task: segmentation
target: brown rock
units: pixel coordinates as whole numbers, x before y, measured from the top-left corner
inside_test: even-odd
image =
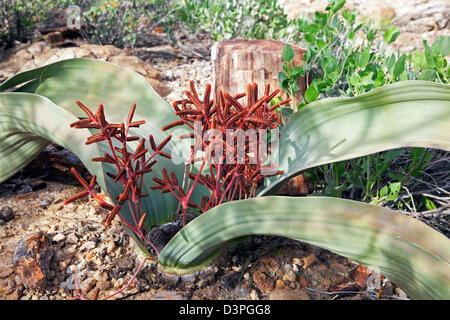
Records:
[[[266,300],[310,300],[310,298],[306,291],[300,290],[292,290],[283,289],[279,290],[276,290],[272,292],[267,296]]]
[[[13,259],[14,269],[15,273],[20,277],[22,282],[26,288],[37,289],[45,287],[48,277],[50,260],[53,254],[53,249],[51,246],[51,239],[43,232],[38,232],[21,239],[19,242],[14,253]]]
[[[252,276],[252,278],[254,282],[260,291],[261,293],[265,294],[269,292],[273,289],[273,283],[263,272],[259,271],[255,271]]]
[[[279,195],[290,195],[294,196],[301,195],[306,195],[308,192],[308,179],[302,174],[299,175],[289,180],[285,183],[282,186],[277,193]]]

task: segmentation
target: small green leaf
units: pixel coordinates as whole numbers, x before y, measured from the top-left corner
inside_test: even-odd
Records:
[[[385,33],[384,36],[385,41],[390,44],[394,42],[400,34],[400,32],[397,28],[393,26],[393,27],[388,28]]]
[[[286,89],[283,85],[288,78],[286,74],[282,71],[281,70],[278,74],[278,84],[282,90],[286,91],[287,87]]]
[[[424,52],[427,64],[427,67],[431,69],[437,67],[435,61],[434,56],[432,50],[429,46],[426,40],[423,40],[424,50]]]
[[[413,60],[414,67],[417,69],[419,68],[424,69],[427,67],[425,55],[424,53],[420,53],[417,51],[415,51],[412,56]]]
[[[358,87],[361,83],[361,78],[358,73],[353,73],[351,77],[350,78],[350,82],[353,86]]]
[[[362,69],[366,67],[370,59],[370,48],[366,48],[361,54],[359,58],[359,60],[358,64]]]
[[[294,55],[294,50],[287,44],[285,44],[282,54],[282,57],[283,61],[288,62],[289,62],[293,59]]]
[[[437,208],[433,201],[428,198],[424,196],[423,195],[424,204],[425,202],[425,207],[429,210],[433,210]]]
[[[313,102],[313,101],[317,100],[319,93],[317,87],[313,85],[312,85],[308,87],[308,88],[305,92],[305,100],[309,103]]]
[[[310,24],[306,26],[304,30],[305,33],[308,33],[312,35],[316,35],[320,30],[320,29],[319,25],[315,24]]]
[[[404,72],[405,68],[405,63],[406,55],[404,54],[402,54],[397,61],[394,66],[393,74],[395,78],[397,78]]]

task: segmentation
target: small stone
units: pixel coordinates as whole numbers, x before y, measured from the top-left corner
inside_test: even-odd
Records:
[[[107,248],[106,250],[108,254],[110,254],[115,250],[116,246],[114,241],[110,241],[108,244]]]
[[[296,290],[280,289],[282,290],[277,290],[273,291],[268,295],[266,299],[269,300],[310,300],[310,298],[308,294],[304,291],[300,290]]]
[[[52,240],[55,242],[61,242],[66,239],[65,235],[61,233],[57,233],[53,238]]]
[[[250,276],[248,272],[247,272],[243,274],[243,278],[246,280],[248,280]]]
[[[0,265],[0,278],[5,278],[7,277],[13,273],[13,269],[11,267],[4,265]]]
[[[67,260],[63,260],[65,261],[61,261],[58,266],[58,268],[60,271],[64,271],[67,270],[68,266],[68,264]]]
[[[293,258],[292,260],[292,264],[294,265],[301,266],[303,265],[303,261],[299,258]]]
[[[95,248],[96,247],[96,243],[92,241],[87,241],[89,242],[85,242],[82,247],[82,249],[91,250]]]
[[[296,277],[294,272],[291,270],[289,271],[285,274],[283,276],[283,280],[286,281],[294,282],[296,281]]]
[[[236,272],[238,272],[243,268],[240,266],[232,266],[232,270]]]
[[[285,284],[284,285],[284,281],[283,281],[279,279],[278,279],[275,284],[275,290],[277,290],[283,288]]]
[[[40,206],[44,208],[48,207],[52,202],[52,201],[48,199],[45,199],[41,201]]]
[[[0,220],[2,220],[6,222],[10,221],[14,219],[13,209],[11,207],[7,206],[0,208]]]
[[[112,285],[111,281],[99,281],[101,282],[97,282],[97,288],[101,290],[107,290],[111,288],[112,286]]]
[[[255,292],[257,291],[253,289],[250,293],[250,295],[249,295],[251,300],[259,300],[259,296],[257,292]]]
[[[108,277],[108,274],[105,272],[96,271],[93,276],[94,279],[100,282],[104,282],[107,281]]]
[[[78,239],[76,235],[72,233],[71,232],[68,236],[67,234],[66,243],[70,244],[74,244],[78,243]]]
[[[307,269],[315,263],[317,262],[317,256],[313,253],[311,253],[311,254],[301,259],[303,263],[302,265],[303,269]]]

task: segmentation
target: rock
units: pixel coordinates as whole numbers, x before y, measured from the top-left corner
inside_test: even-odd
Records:
[[[307,292],[302,290],[294,290],[283,289],[279,290],[275,290],[270,293],[267,297],[266,300],[310,300],[310,298]]]
[[[261,293],[265,294],[269,292],[273,289],[273,283],[263,272],[259,271],[255,271],[252,276],[252,278],[254,282],[260,291]]]
[[[7,206],[0,208],[0,220],[2,220],[6,222],[10,221],[14,219],[13,209],[11,207]]]
[[[64,234],[60,233],[57,233],[53,238],[52,240],[56,242],[62,242],[66,238]]]
[[[288,180],[287,182],[283,184],[277,193],[279,195],[292,195],[290,196],[306,195],[308,192],[308,179],[302,174]]]
[[[18,274],[24,286],[31,289],[37,289],[45,287],[48,277],[50,261],[53,255],[53,249],[51,246],[51,240],[45,233],[40,231],[31,235],[27,236],[19,241],[13,256],[14,273]]]
[[[4,265],[0,265],[0,278],[5,278],[7,277],[13,273],[13,269],[11,267]]]

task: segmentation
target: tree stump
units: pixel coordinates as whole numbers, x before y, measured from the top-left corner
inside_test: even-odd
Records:
[[[219,89],[234,95],[247,92],[247,84],[255,82],[258,84],[258,98],[264,95],[265,86],[268,82],[271,87],[271,91],[279,89],[278,82],[278,74],[282,69],[283,60],[282,55],[285,43],[273,40],[260,40],[234,39],[216,43],[211,52],[214,71],[214,83],[213,87],[217,100],[217,93]],[[308,186],[303,174],[285,182],[278,194],[284,194],[297,196],[308,194]],[[290,45],[294,51],[293,66],[302,66],[305,50],[299,47]],[[306,91],[305,77],[300,77],[298,84],[300,90],[293,99],[293,105],[296,106],[301,102],[301,96]],[[283,99],[288,97],[282,90],[281,95]]]
[[[233,95],[236,94],[246,92],[248,83],[256,82],[258,85],[258,96],[263,97],[265,86],[268,82],[271,87],[271,91],[278,89],[278,74],[282,69],[282,53],[285,43],[273,40],[250,40],[241,38],[219,42],[215,44],[211,52],[214,71],[214,91],[217,95],[218,88]],[[291,45],[295,53],[293,61],[294,66],[302,66],[304,49]],[[300,90],[293,99],[294,106],[301,102],[300,96],[305,92],[305,79],[301,77],[298,84]],[[286,94],[282,91],[282,97],[286,99]]]

